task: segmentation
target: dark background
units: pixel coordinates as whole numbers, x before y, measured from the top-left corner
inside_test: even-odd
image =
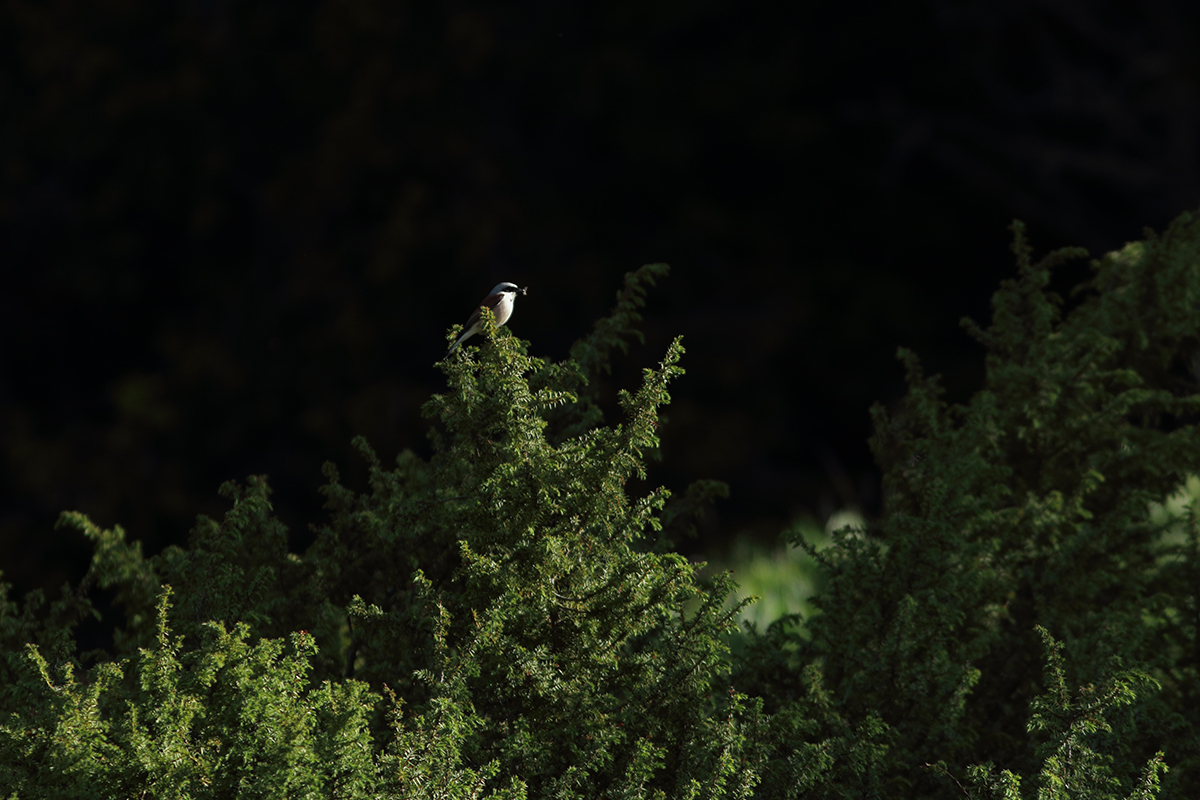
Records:
[[[220,515],[219,482],[267,472],[298,549],[321,516],[320,463],[358,464],[348,440],[362,432],[386,459],[405,447],[427,452],[419,404],[445,384],[432,365],[445,351],[444,334],[499,280],[530,286],[510,325],[535,354],[558,359],[609,308],[625,272],[652,260],[673,265],[646,308],[647,341],[619,363],[611,384],[630,388],[677,333],[688,348],[652,480],[676,489],[701,476],[728,480],[733,491],[685,550],[716,552],[741,534],[771,542],[790,519],[851,506],[878,511],[878,481],[867,447],[869,405],[893,402],[904,392],[895,347],[914,348],[960,401],[982,380],[982,352],[957,327],[963,315],[986,321],[991,291],[1012,272],[1007,224],[1022,217],[1039,251],[1079,244],[1099,255],[1197,205],[1197,25],[1196,3],[985,0],[884,2],[400,2],[396,0],[0,1],[0,566],[19,591],[79,578],[90,551],[76,534],[51,530],[60,509],[80,509],[104,526],[121,524],[151,552],[184,540],[197,512]],[[1064,290],[1088,275],[1083,262],[1059,276]]]

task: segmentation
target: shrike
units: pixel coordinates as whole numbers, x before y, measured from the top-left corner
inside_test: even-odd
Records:
[[[494,287],[490,294],[484,298],[466,322],[463,333],[447,352],[447,357],[457,350],[464,341],[481,330],[480,309],[485,307],[490,309],[494,317],[497,326],[503,326],[511,317],[516,295],[526,295],[527,288],[518,288],[515,284],[508,282],[503,282]]]

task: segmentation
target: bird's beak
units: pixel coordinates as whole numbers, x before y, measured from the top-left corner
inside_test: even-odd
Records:
[[[527,291],[528,287],[518,289],[519,293],[523,296],[527,295]]]

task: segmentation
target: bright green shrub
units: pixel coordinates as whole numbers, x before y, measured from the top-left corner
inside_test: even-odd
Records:
[[[427,403],[424,413],[438,422],[431,462],[404,452],[390,470],[360,441],[369,469],[369,486],[361,493],[344,485],[333,465],[326,466],[328,521],[306,554],[289,553],[284,527],[273,517],[264,478],[222,488],[233,506],[221,522],[200,518],[188,545],[148,559],[117,530],[101,530],[76,513],[62,519],[94,540],[97,555],[86,578],[43,615],[34,596],[23,611],[4,605],[4,716],[0,730],[0,782],[18,797],[499,797],[740,797],[754,788],[756,706],[728,687],[720,637],[733,628],[727,576],[703,588],[692,565],[659,542],[664,521],[679,526],[721,486],[699,483],[672,509],[665,489],[632,498],[624,489],[657,441],[658,412],[683,350],[677,340],[636,393],[621,393],[622,423],[604,427],[588,383],[631,332],[646,284],[665,270],[653,265],[631,275],[614,314],[561,365],[533,359],[507,329],[488,328],[489,341],[443,363],[450,389]],[[77,655],[70,640],[71,626],[91,611],[86,592],[94,584],[115,590],[127,620],[116,634],[117,654]]]

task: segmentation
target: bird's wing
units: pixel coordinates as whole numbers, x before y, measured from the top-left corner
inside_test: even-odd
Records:
[[[502,294],[497,293],[488,295],[473,312],[464,326],[464,330],[470,329],[478,320],[480,315],[480,309],[486,307],[490,310],[494,310],[503,298]]]

